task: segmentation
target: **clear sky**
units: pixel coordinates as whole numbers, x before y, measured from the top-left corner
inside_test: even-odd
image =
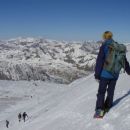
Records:
[[[100,40],[101,36],[104,31],[109,30],[113,32],[116,40],[121,41],[130,41],[130,0],[0,0],[0,39],[11,38],[22,36],[36,36],[34,37],[40,36],[52,39],[63,40]]]

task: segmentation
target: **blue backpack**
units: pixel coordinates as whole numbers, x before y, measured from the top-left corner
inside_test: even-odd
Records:
[[[114,42],[109,45],[108,46],[108,54],[107,54],[103,68],[107,71],[109,72],[114,76],[115,74],[119,74],[122,68],[126,69],[125,68],[125,62],[126,50],[126,46],[122,44],[120,44],[114,41]]]

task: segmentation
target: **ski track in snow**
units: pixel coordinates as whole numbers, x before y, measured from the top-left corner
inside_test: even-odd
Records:
[[[114,101],[114,105],[110,112],[105,115],[103,119],[93,119],[94,112],[96,100],[96,96],[98,87],[98,83],[94,80],[93,74],[89,76],[75,81],[69,85],[65,85],[45,82],[39,81],[0,81],[0,130],[7,130],[5,126],[5,121],[6,119],[10,121],[10,124],[8,130],[96,130],[96,129],[103,130],[130,130],[130,89],[129,85],[130,77],[123,73],[122,73],[117,83],[115,92]],[[17,113],[26,111],[30,118],[24,123],[23,121],[19,123],[17,117]],[[130,56],[130,53],[127,54]],[[130,57],[129,60],[130,62]]]

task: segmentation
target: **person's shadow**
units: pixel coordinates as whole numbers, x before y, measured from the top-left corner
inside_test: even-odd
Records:
[[[121,100],[130,95],[130,89],[126,94],[121,97],[117,99],[113,102],[113,107],[117,105]]]

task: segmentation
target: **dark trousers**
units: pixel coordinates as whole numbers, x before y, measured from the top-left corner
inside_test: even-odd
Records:
[[[103,110],[105,108],[111,108],[113,104],[114,90],[115,90],[116,82],[118,80],[111,79],[101,78],[101,79],[99,83],[99,87],[97,96],[96,109],[97,110],[98,109],[102,109]],[[105,94],[107,90],[107,96],[105,100]]]

